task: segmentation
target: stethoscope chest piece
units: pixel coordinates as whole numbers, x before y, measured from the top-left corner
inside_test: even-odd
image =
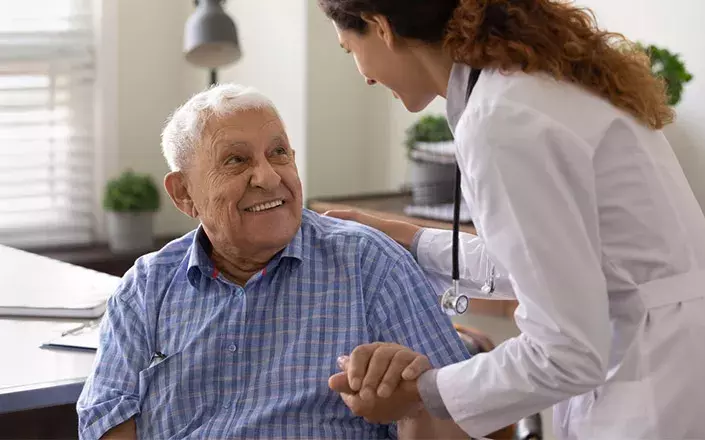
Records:
[[[452,316],[464,314],[469,309],[469,298],[465,295],[461,293],[458,293],[458,287],[455,282],[452,287],[445,291],[441,298],[441,305],[443,310],[447,315]]]

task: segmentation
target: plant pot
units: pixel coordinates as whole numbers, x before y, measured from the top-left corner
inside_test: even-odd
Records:
[[[455,163],[437,163],[418,160],[412,160],[411,163],[410,183],[414,205],[433,205],[453,203],[455,170]]]
[[[107,222],[107,229],[108,243],[111,251],[118,253],[125,253],[151,250],[154,244],[153,221],[154,214],[151,212],[135,213],[121,212],[106,212]]]

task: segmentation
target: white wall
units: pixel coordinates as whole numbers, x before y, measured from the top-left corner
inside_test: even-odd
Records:
[[[686,86],[683,99],[677,108],[678,116],[677,122],[666,128],[665,132],[673,147],[701,206],[705,210],[705,119],[705,29],[702,24],[705,17],[705,1],[697,0],[670,0],[666,2],[659,0],[580,0],[580,4],[592,8],[598,19],[599,24],[609,30],[620,32],[630,39],[658,45],[680,54],[689,71],[694,75],[695,79]]]
[[[306,42],[308,47],[307,74],[306,78],[308,111],[307,130],[307,173],[309,197],[320,197],[366,191],[368,185],[365,169],[369,132],[366,128],[367,113],[370,108],[369,102],[370,92],[356,70],[353,58],[341,49],[332,24],[319,9],[315,1],[308,1],[308,25]]]
[[[166,118],[176,107],[184,102],[201,84],[206,85],[206,75],[190,66],[184,61],[181,50],[184,23],[194,5],[189,1],[157,0],[121,0],[115,5],[107,5],[105,11],[117,14],[115,31],[117,55],[115,61],[117,71],[114,83],[116,87],[117,110],[113,117],[115,128],[107,127],[106,134],[110,136],[106,144],[111,149],[103,155],[103,177],[108,178],[114,177],[127,168],[152,175],[160,187],[168,168],[161,154],[160,145],[160,133]],[[158,235],[179,234],[192,228],[196,224],[174,208],[166,193],[162,190],[162,209],[156,217],[155,231]]]

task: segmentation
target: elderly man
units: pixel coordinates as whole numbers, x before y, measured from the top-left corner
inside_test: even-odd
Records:
[[[426,356],[438,368],[469,357],[447,317],[443,315],[431,286],[411,256],[381,233],[354,223],[316,215],[302,208],[302,190],[292,150],[282,123],[271,101],[251,89],[233,85],[220,85],[195,96],[173,114],[163,133],[163,152],[172,171],[165,178],[165,188],[179,211],[200,221],[200,227],[156,252],[140,258],[124,277],[118,291],[111,297],[101,328],[101,341],[94,368],[77,403],[80,435],[83,439],[110,438],[389,438],[440,434],[446,437],[462,430],[431,419],[424,411],[398,425],[376,425],[354,415],[326,381],[339,370],[337,358],[357,346],[375,341],[398,343]],[[410,362],[425,370],[424,358]],[[393,390],[378,390],[383,397]]]

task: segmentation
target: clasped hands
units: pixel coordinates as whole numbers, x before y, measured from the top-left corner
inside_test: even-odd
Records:
[[[389,423],[418,416],[424,409],[417,385],[417,380],[421,374],[432,368],[427,357],[398,344],[377,342],[356,347],[349,356],[341,356],[338,360],[338,365],[342,371],[329,378],[329,387],[340,394],[343,400],[353,413],[372,423]]]

